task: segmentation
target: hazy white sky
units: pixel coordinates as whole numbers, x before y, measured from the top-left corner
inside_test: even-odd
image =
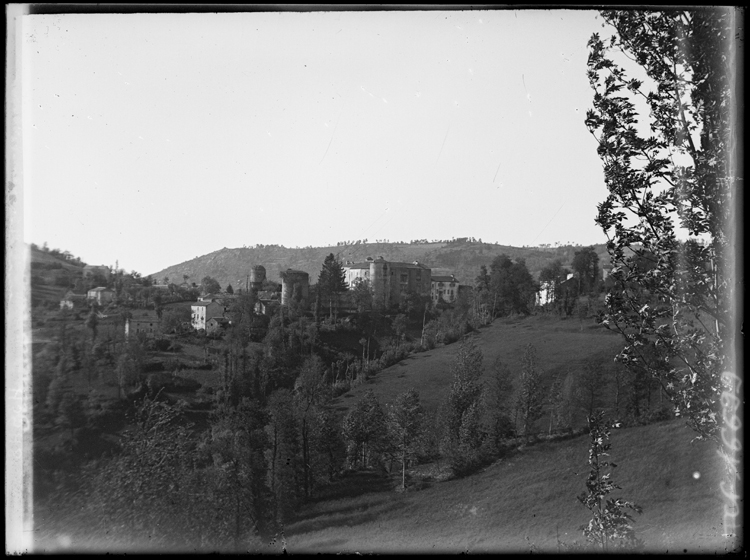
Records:
[[[605,238],[594,222],[597,204],[607,196],[595,143],[582,122],[593,97],[586,78],[587,41],[593,32],[607,33],[594,11],[513,11],[264,13],[222,14],[25,15],[21,34],[24,240],[67,250],[93,264],[115,264],[147,274],[220,248],[270,244],[323,246],[358,239],[402,241],[469,236],[516,246],[558,242],[599,243]]]

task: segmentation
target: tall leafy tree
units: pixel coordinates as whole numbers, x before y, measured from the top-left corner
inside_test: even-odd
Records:
[[[489,292],[486,304],[491,306],[494,315],[506,315],[510,313],[521,313],[528,314],[534,302],[536,291],[536,285],[522,258],[514,262],[505,254],[496,257],[491,264],[489,278]],[[487,280],[481,274],[477,280],[484,284]]]
[[[513,384],[511,375],[511,371],[498,357],[495,361],[492,368],[492,377],[490,381],[490,413],[491,434],[497,447],[500,447],[502,439],[511,436],[515,430],[512,425],[512,400]]]
[[[201,287],[203,294],[207,294],[218,293],[221,291],[221,286],[217,280],[209,276],[205,276],[201,281]]]
[[[263,452],[267,445],[267,437],[264,431],[265,414],[255,401],[243,399],[237,407],[221,405],[212,414],[210,428],[200,449],[208,457],[209,465],[206,473],[210,482],[210,504],[219,515],[221,534],[232,542],[232,550],[239,551],[246,547],[248,542],[267,532],[272,503],[266,483],[266,464]]]
[[[572,264],[573,271],[575,272],[578,282],[578,290],[580,294],[591,294],[595,289],[600,274],[598,264],[599,259],[593,247],[587,247],[575,252]]]
[[[389,406],[387,420],[389,436],[392,445],[396,450],[402,466],[402,489],[406,490],[405,474],[407,462],[418,452],[422,445],[424,433],[424,411],[417,391],[413,388],[397,397],[396,401]]]
[[[480,380],[483,372],[483,354],[471,339],[460,344],[455,360],[452,366],[453,378],[450,391],[444,406],[444,434],[441,448],[456,472],[463,472],[475,463],[481,442],[481,427],[477,421],[481,414],[483,391],[483,386]]]
[[[92,333],[92,343],[94,343],[96,339],[99,319],[96,310],[92,307],[85,321],[86,327],[90,329]]]
[[[344,419],[343,426],[343,434],[349,449],[349,459],[351,463],[367,467],[371,456],[381,450],[387,437],[386,415],[373,390],[368,390]]]
[[[516,404],[520,430],[528,438],[534,425],[542,416],[545,397],[540,370],[537,363],[536,348],[531,344],[527,344],[522,359],[521,375]]]
[[[738,187],[735,129],[737,101],[734,34],[738,31],[735,10],[729,8],[664,11],[602,11],[602,17],[616,32],[608,39],[594,33],[589,42],[588,78],[594,91],[593,108],[587,112],[586,125],[597,141],[609,195],[599,206],[597,221],[607,236],[615,287],[608,295],[604,324],[623,335],[626,344],[618,359],[627,364],[638,363],[659,381],[679,411],[701,438],[717,438],[721,416],[717,409],[723,389],[722,372],[733,370],[732,347],[736,334],[732,312],[734,299],[736,215],[732,212]],[[621,53],[636,63],[648,78],[644,81],[629,76],[617,60]],[[660,350],[650,360],[639,350],[652,341]],[[648,272],[638,264],[643,257],[653,262]],[[638,113],[643,101],[650,113]]]
[[[302,366],[300,373],[295,383],[294,396],[298,418],[302,456],[303,480],[303,487],[305,496],[309,496],[312,491],[315,480],[315,474],[314,467],[316,463],[313,457],[316,450],[315,441],[315,435],[317,428],[318,413],[320,409],[330,398],[329,386],[324,381],[325,367],[321,359],[315,354],[306,359]]]
[[[269,444],[269,448],[266,452],[269,486],[275,497],[276,513],[275,517],[278,522],[282,523],[288,519],[299,502],[300,498],[301,461],[298,434],[298,427],[293,398],[291,392],[285,389],[279,389],[270,396],[268,402],[268,422],[266,428]]]

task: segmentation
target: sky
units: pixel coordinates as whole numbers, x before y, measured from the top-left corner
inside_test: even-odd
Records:
[[[272,243],[292,247],[335,245],[338,241],[473,238],[515,246],[564,243],[592,244],[606,241],[595,222],[596,206],[607,194],[595,141],[583,123],[594,96],[586,78],[587,42],[593,32],[609,35],[595,11],[551,10],[346,12],[202,14],[76,14],[23,16],[16,48],[20,49],[23,218],[23,240],[69,251],[90,264],[107,264],[147,274],[220,249]]]

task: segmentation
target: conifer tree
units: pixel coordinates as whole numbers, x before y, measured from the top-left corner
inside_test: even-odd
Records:
[[[341,264],[332,252],[325,259],[318,280],[318,289],[322,296],[328,299],[330,316],[333,317],[333,300],[340,294],[346,292],[348,288],[346,282],[345,273]]]

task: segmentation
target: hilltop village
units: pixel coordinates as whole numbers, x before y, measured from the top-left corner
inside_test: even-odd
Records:
[[[434,305],[453,305],[461,293],[470,289],[452,275],[432,275],[429,267],[417,261],[410,263],[386,261],[383,257],[369,257],[362,263],[346,262],[341,266],[347,290],[352,290],[358,286],[365,286],[371,291],[373,308],[383,311],[393,310],[411,293],[427,298]],[[250,269],[243,291],[255,296],[254,312],[259,315],[272,316],[280,306],[287,306],[292,301],[308,301],[310,293],[309,273],[300,270],[288,269],[280,273],[281,285],[269,284],[266,280],[266,268],[259,264]],[[214,337],[232,323],[231,302],[243,294],[242,287],[237,292],[229,285],[229,291],[213,292],[202,291],[190,308],[190,322],[181,324],[180,329],[190,328]],[[60,309],[74,310],[86,307],[95,307],[100,318],[108,317],[102,311],[118,299],[115,289],[104,285],[91,288],[81,295],[70,289],[60,302]],[[160,313],[138,313],[124,315],[124,331],[126,336],[142,334],[148,337],[157,336],[162,333]],[[109,267],[86,265],[83,271],[84,278],[100,283],[111,284],[112,272]],[[149,286],[156,295],[157,303],[165,299],[159,295],[173,294],[179,289],[196,290],[198,285],[185,283],[176,287],[166,282]],[[356,310],[349,297],[336,297],[334,305],[337,313],[351,313]],[[548,288],[544,287],[541,293],[546,301]]]
[[[619,407],[627,400],[632,423],[663,417],[658,388],[612,366],[612,337],[588,332],[603,304],[602,289],[607,280],[593,248],[578,247],[569,263],[551,259],[534,279],[523,259],[500,254],[478,266],[472,279],[434,270],[427,261],[387,259],[380,255],[341,261],[331,252],[319,264],[317,279],[299,268],[273,266],[281,281],[270,280],[266,264],[249,264],[241,279],[223,286],[208,274],[194,281],[186,270],[179,279],[166,274],[157,279],[114,267],[86,265],[64,252],[32,247],[31,317],[36,501],[38,514],[50,520],[37,538],[52,539],[75,524],[75,539],[96,538],[123,543],[148,526],[162,545],[222,548],[228,542],[268,541],[285,528],[304,521],[300,512],[328,493],[365,477],[400,492],[413,491],[442,480],[470,475],[521,445],[582,434],[587,407],[612,399]],[[592,343],[584,353],[600,379],[589,400],[582,398],[591,387],[578,355],[569,369],[546,362],[549,375],[534,365],[536,390],[523,392],[522,364],[536,364],[536,350],[518,321],[530,321],[569,348]],[[397,413],[419,412],[419,428],[408,445],[392,431]],[[468,400],[455,400],[452,391],[466,385]],[[469,407],[456,417],[449,407]],[[468,378],[452,379],[466,368]],[[165,491],[178,485],[188,491]]]

